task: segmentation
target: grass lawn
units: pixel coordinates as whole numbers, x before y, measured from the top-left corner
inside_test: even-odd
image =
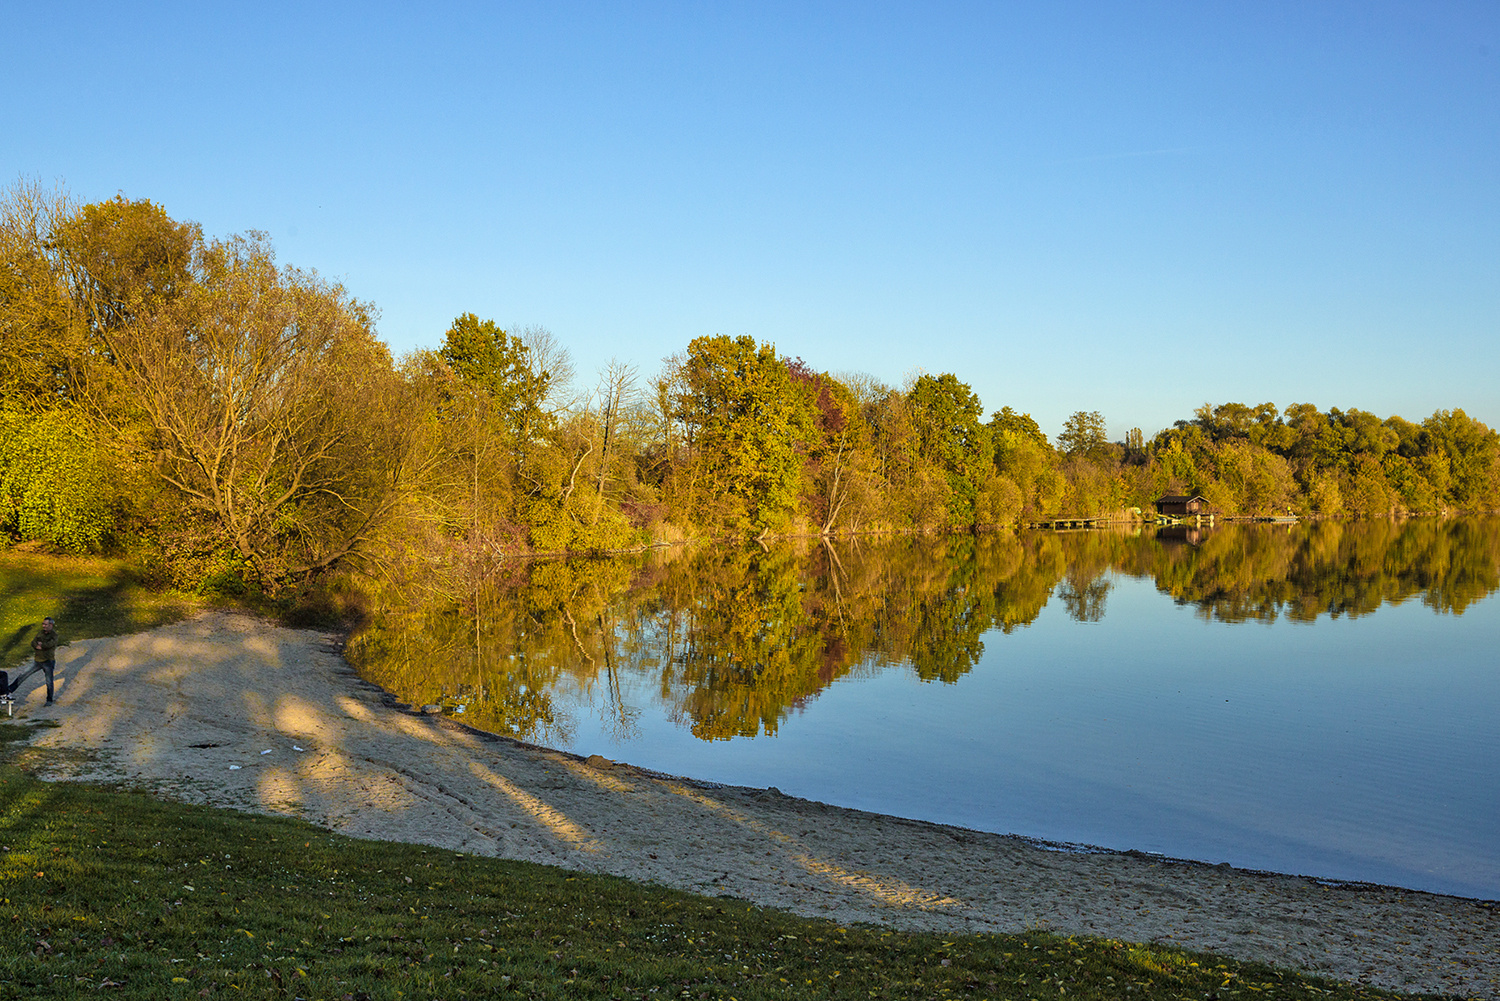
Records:
[[[45,616],[54,617],[62,641],[122,634],[146,629],[185,617],[203,605],[201,600],[182,593],[153,591],[140,584],[122,561],[103,558],[71,557],[11,551],[0,554],[0,667],[10,667],[30,656],[29,644]]]

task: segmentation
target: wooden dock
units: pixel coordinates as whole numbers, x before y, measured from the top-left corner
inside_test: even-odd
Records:
[[[1076,518],[1059,518],[1043,521],[1029,521],[1029,527],[1035,529],[1044,529],[1057,530],[1095,528],[1106,519],[1096,517],[1080,517]]]

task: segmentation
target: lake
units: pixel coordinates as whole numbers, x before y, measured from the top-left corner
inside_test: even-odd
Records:
[[[366,677],[413,704],[437,704],[469,725],[562,749],[711,781],[761,787],[834,804],[1040,839],[1494,899],[1500,888],[1500,518],[1421,519],[1081,532],[680,547],[630,559],[556,561],[505,567],[480,582],[423,582],[423,599],[391,598],[387,613],[350,643],[350,657]]]

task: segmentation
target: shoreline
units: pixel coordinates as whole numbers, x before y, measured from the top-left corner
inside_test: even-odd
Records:
[[[1203,950],[1398,990],[1500,998],[1500,903],[1385,886],[1238,869],[1218,864],[984,832],[827,805],[765,790],[703,782],[540,747],[413,710],[354,674],[334,634],[285,628],[234,613],[211,612],[145,633],[76,642],[58,651],[58,704],[45,708],[41,689],[17,693],[16,718],[57,722],[33,736],[32,746],[53,752],[43,778],[121,783],[184,802],[298,816],[344,835],[406,842],[612,874],[704,894],[729,896],[814,917],[936,932],[1016,932],[1035,928]]]
[[[1219,871],[1230,871],[1252,877],[1285,878],[1303,880],[1320,887],[1353,891],[1386,891],[1417,894],[1478,905],[1500,913],[1500,898],[1477,897],[1371,881],[1239,866],[1226,862],[1212,862],[1139,849],[1122,849],[1080,842],[1067,842],[1011,832],[999,832],[840,805],[782,792],[779,788],[747,786],[675,774],[628,763],[546,746],[470,726],[450,715],[426,714],[379,686],[360,680],[384,694],[387,708],[420,716],[431,716],[443,725],[455,727],[482,741],[500,741],[524,752],[559,756],[589,767],[608,767],[655,780],[689,785],[707,791],[728,791],[745,794],[770,794],[825,810],[840,811],[879,819],[926,825],[979,838],[991,837],[1017,841],[1043,852],[1065,855],[1125,857],[1168,865],[1196,866]]]

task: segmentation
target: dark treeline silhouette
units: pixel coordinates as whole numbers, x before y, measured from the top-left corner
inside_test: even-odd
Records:
[[[1028,415],[1003,407],[989,414],[957,374],[923,375],[897,388],[869,376],[821,372],[751,337],[699,336],[645,379],[628,363],[612,362],[591,387],[579,386],[566,351],[546,330],[509,331],[469,313],[433,335],[439,346],[395,360],[375,335],[372,307],[314,273],[280,265],[263,233],[215,239],[143,199],[76,205],[61,194],[19,183],[0,201],[0,532],[11,541],[38,540],[73,551],[123,550],[156,575],[184,586],[283,595],[351,579],[399,579],[436,564],[451,591],[515,554],[611,551],[682,538],[965,531],[1063,515],[1096,516],[1147,508],[1161,494],[1200,494],[1221,514],[1378,515],[1500,507],[1500,435],[1455,409],[1420,421],[1304,405],[1210,405],[1149,439],[1137,429],[1113,443],[1098,412],[1075,412],[1054,444]]]
[[[1299,525],[1226,525],[1184,540],[1168,530],[957,534],[785,542],[774,545],[676,547],[640,556],[539,562],[483,584],[460,600],[418,591],[389,596],[386,615],[352,641],[348,653],[367,678],[417,703],[464,707],[465,721],[485,729],[547,741],[569,740],[572,723],[554,704],[559,691],[584,693],[626,735],[648,697],[704,740],[775,733],[782,719],[841,677],[904,669],[925,681],[955,682],[979,663],[987,643],[1032,623],[1054,599],[1072,618],[1090,622],[1105,616],[1115,574],[1151,579],[1163,594],[1221,622],[1369,615],[1385,604],[1416,600],[1443,614],[1459,614],[1500,587],[1500,518],[1479,517],[1320,521]]]

